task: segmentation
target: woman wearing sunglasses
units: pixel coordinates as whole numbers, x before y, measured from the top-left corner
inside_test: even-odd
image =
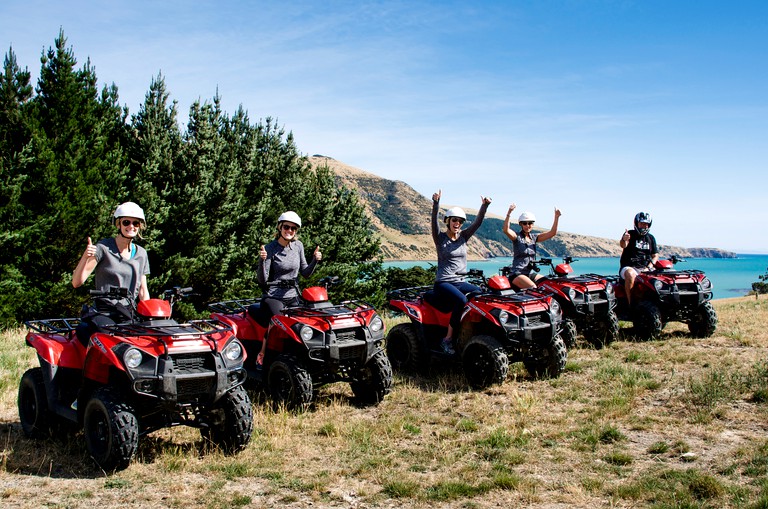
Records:
[[[300,304],[296,281],[300,273],[304,277],[311,276],[322,256],[319,246],[315,248],[311,260],[307,262],[302,242],[298,240],[297,235],[302,223],[298,214],[291,210],[282,214],[278,219],[275,239],[267,245],[260,248],[260,261],[257,277],[260,285],[267,288],[262,298],[259,311],[251,315],[262,325],[267,327],[272,316],[281,312],[285,306],[295,306]],[[267,342],[265,336],[260,353],[257,357],[257,366],[262,364]]]
[[[451,303],[452,311],[446,336],[442,341],[442,348],[444,352],[450,354],[454,353],[453,343],[454,333],[458,328],[462,310],[467,301],[466,294],[473,291],[480,291],[480,288],[465,281],[464,275],[467,270],[467,242],[482,224],[487,209],[492,200],[487,197],[481,197],[482,203],[475,220],[466,230],[462,230],[462,226],[466,219],[465,211],[459,207],[453,207],[447,210],[444,217],[446,228],[441,232],[438,217],[439,203],[441,196],[441,190],[433,194],[433,204],[431,218],[431,233],[436,247],[438,263],[434,291],[439,300]]]
[[[134,240],[141,239],[141,230],[146,226],[144,211],[135,202],[125,202],[117,207],[113,215],[114,224],[118,231],[115,236],[103,239],[94,244],[88,236],[86,247],[73,273],[72,284],[75,288],[82,286],[91,274],[95,276],[94,285],[97,290],[107,291],[111,287],[125,288],[130,292],[129,296],[121,299],[105,298],[96,298],[92,306],[84,308],[81,325],[78,329],[78,337],[86,345],[91,335],[105,325],[127,320],[131,318],[130,310],[136,299],[145,300],[149,298],[146,278],[150,271],[147,253],[144,248],[135,244]]]
[[[543,242],[556,236],[561,211],[555,206],[553,225],[549,231],[538,234],[532,232],[536,217],[530,212],[523,212],[519,217],[520,233],[516,232],[510,228],[510,217],[516,206],[513,202],[509,208],[503,226],[503,231],[512,242],[514,259],[511,267],[512,271],[509,277],[511,285],[521,289],[537,286],[535,282],[544,276],[534,272],[532,262],[536,257],[536,247],[538,242]]]

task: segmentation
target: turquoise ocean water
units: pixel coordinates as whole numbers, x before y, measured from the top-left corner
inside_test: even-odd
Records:
[[[768,270],[768,255],[739,254],[737,258],[729,259],[701,258],[691,258],[675,266],[677,270],[697,269],[705,272],[714,285],[714,298],[719,299],[746,295],[751,289],[751,283],[758,281],[758,276],[765,274]],[[576,274],[593,273],[608,275],[616,275],[619,267],[619,258],[603,257],[601,258],[581,258],[571,264]],[[500,268],[510,264],[513,259],[501,257],[488,260],[468,262],[469,268],[482,269],[486,276],[497,274]],[[437,262],[402,262],[385,262],[384,267],[393,267],[406,268],[418,265],[426,267]],[[561,262],[561,259],[555,258],[555,263]]]

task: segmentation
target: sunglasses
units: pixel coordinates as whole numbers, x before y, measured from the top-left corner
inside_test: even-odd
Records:
[[[292,231],[294,232],[298,230],[298,226],[293,226],[284,224],[280,227],[284,230],[288,231]]]
[[[519,223],[523,226],[533,225],[535,223],[532,221],[523,221]]]
[[[121,222],[122,226],[127,227],[131,225],[131,223],[134,227],[138,228],[141,224],[141,221],[136,220],[132,221],[127,219],[123,219]]]
[[[450,220],[452,222],[459,222],[457,223],[462,224],[466,221],[464,219],[456,217],[451,217]]]

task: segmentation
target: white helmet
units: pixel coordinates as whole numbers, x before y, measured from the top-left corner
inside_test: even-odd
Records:
[[[463,219],[461,220],[466,220],[466,216],[465,212],[462,208],[458,207],[453,207],[448,209],[445,213],[444,220],[445,223],[448,223],[451,217],[457,217]]]
[[[144,212],[140,206],[133,202],[126,202],[119,205],[116,209],[113,215],[115,219],[122,217],[134,217],[141,220],[142,222],[146,222]]]
[[[300,227],[302,226],[301,219],[298,214],[293,211],[287,211],[280,215],[278,219],[278,225],[285,221],[291,222],[295,224]]]
[[[532,212],[526,211],[519,216],[518,222],[528,221],[535,222],[536,220],[535,216]]]

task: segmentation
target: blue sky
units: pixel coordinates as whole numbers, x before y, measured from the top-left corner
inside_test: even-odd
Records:
[[[511,202],[536,213],[539,224],[550,225],[555,205],[563,211],[560,228],[564,231],[618,239],[640,209],[653,214],[653,232],[660,243],[689,247],[718,247],[744,253],[768,253],[768,71],[768,2],[752,0],[730,2],[637,0],[425,2],[416,1],[282,2],[234,1],[85,1],[51,2],[7,0],[0,3],[0,47],[5,55],[11,45],[20,65],[39,77],[41,51],[52,46],[61,26],[81,66],[89,58],[102,85],[114,83],[130,113],[137,113],[152,79],[161,72],[183,120],[194,100],[210,101],[218,93],[228,114],[243,105],[253,122],[270,116],[292,134],[304,154],[322,154],[386,178],[405,181],[427,197],[442,188],[443,203],[477,208],[482,194],[493,199],[490,212],[503,215]]]

